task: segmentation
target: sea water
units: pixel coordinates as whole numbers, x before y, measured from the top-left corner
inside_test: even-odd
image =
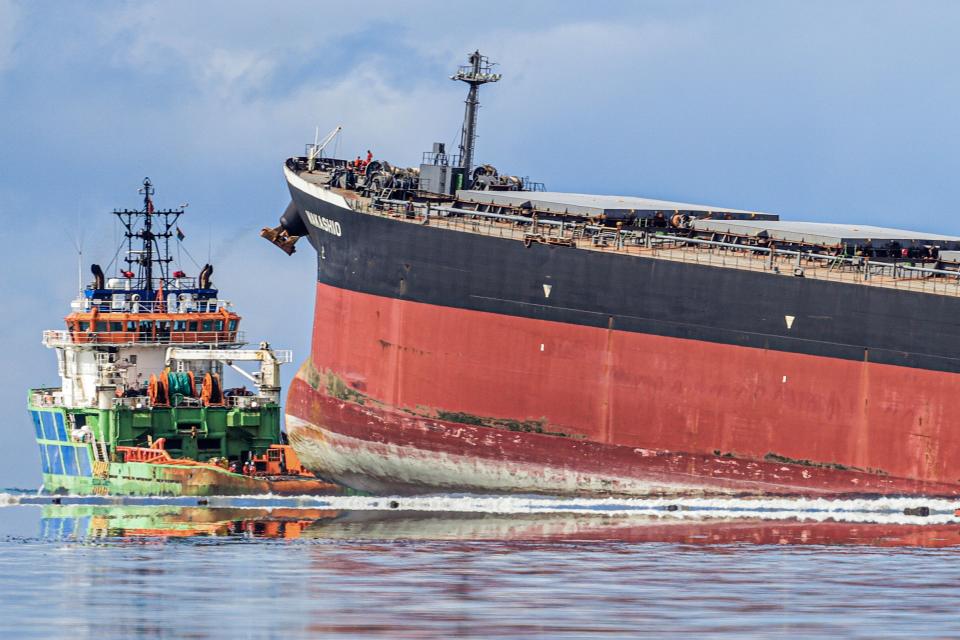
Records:
[[[158,637],[227,638],[622,637],[639,635],[693,637],[960,637],[960,522],[952,502],[924,500],[554,500],[534,497],[434,496],[419,498],[227,498],[164,500],[63,499],[55,505],[49,499],[14,493],[0,495],[0,617],[2,637],[107,638]]]

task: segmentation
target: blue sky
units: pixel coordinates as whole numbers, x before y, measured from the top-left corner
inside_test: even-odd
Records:
[[[546,183],[548,189],[637,195],[776,212],[785,218],[868,223],[960,234],[954,203],[960,200],[960,121],[957,117],[960,4],[948,2],[487,2],[461,20],[449,3],[331,3],[187,2],[91,3],[0,0],[0,293],[9,314],[3,331],[0,406],[7,439],[0,451],[0,486],[37,487],[40,469],[23,403],[27,387],[56,381],[55,356],[40,345],[41,330],[60,327],[76,287],[76,240],[83,239],[85,262],[108,262],[115,249],[110,209],[138,205],[137,187],[145,175],[154,179],[158,207],[191,203],[183,225],[189,250],[199,259],[212,258],[222,293],[237,304],[249,335],[307,354],[314,263],[308,250],[289,258],[256,236],[260,226],[273,225],[288,200],[280,169],[284,157],[301,152],[315,130],[344,125],[341,149],[350,156],[369,149],[398,165],[414,165],[433,140],[455,142],[462,117],[464,88],[447,77],[477,47],[500,64],[503,81],[482,90],[477,159]]]

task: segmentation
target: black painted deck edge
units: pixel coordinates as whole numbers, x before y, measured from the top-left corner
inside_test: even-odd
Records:
[[[305,209],[339,223],[339,237],[308,223],[311,243],[318,252],[318,282],[353,291],[443,306],[543,320],[748,347],[949,372],[960,373],[960,298],[846,283],[835,282],[539,244],[526,247],[517,240],[483,236],[351,211],[289,186],[301,214]],[[796,318],[788,329],[786,315]],[[547,298],[543,285],[551,286]]]

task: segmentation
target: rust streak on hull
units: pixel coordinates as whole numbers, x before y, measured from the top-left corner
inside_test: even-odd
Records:
[[[889,495],[918,494],[952,496],[960,494],[958,487],[900,479],[859,471],[774,462],[755,461],[683,452],[664,452],[478,426],[458,424],[336,398],[297,377],[289,389],[287,427],[292,442],[304,464],[328,478],[359,490],[380,493],[421,493],[439,490],[532,493],[591,496],[736,495],[740,494],[794,496]]]

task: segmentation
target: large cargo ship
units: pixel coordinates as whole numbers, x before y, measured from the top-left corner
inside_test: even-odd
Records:
[[[44,331],[43,344],[56,351],[60,386],[30,389],[27,400],[40,453],[44,490],[50,493],[153,496],[267,494],[338,494],[341,488],[320,480],[302,466],[281,431],[279,368],[293,358],[289,351],[271,349],[265,341],[256,349],[246,349],[239,315],[212,284],[213,265],[197,266],[196,277],[176,266],[171,245],[185,239],[178,222],[184,209],[156,210],[152,202],[154,187],[147,178],[142,184],[143,208],[113,211],[125,233],[110,266],[116,266],[116,276],[108,278],[98,264],[91,265],[92,283],[81,289],[65,319],[65,329]],[[247,378],[252,387],[222,388],[221,377],[227,365]],[[259,365],[259,370],[250,372],[236,364],[243,362]]]
[[[283,170],[293,200],[276,227],[262,234],[290,254],[305,237],[318,255],[312,350],[289,389],[286,413],[291,442],[305,465],[323,477],[363,490],[391,493],[454,490],[588,495],[713,494],[821,495],[870,494],[960,495],[960,238],[870,226],[783,221],[775,214],[636,197],[549,192],[540,185],[473,162],[478,86],[501,78],[477,51],[452,78],[470,85],[459,153],[435,143],[418,168],[402,169],[368,155],[351,160],[324,157],[330,138],[287,160]]]

